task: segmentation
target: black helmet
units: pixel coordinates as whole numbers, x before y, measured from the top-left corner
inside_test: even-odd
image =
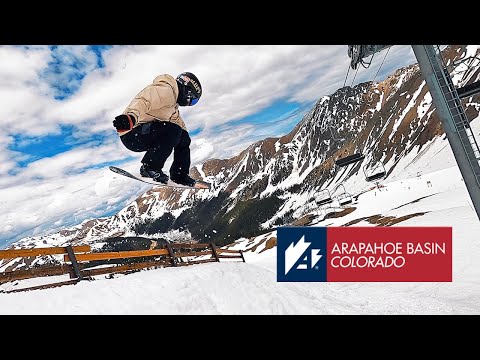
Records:
[[[187,72],[183,72],[177,76],[176,81],[181,84],[184,88],[183,95],[180,89],[179,103],[179,104],[185,106],[191,106],[196,104],[200,98],[202,94],[202,88],[200,83],[197,77],[193,73]]]

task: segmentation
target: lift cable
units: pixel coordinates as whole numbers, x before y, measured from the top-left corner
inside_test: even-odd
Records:
[[[390,49],[391,48],[388,48],[382,61],[374,77],[374,78],[369,84],[365,92],[368,96],[368,90],[369,92],[371,86],[374,82],[380,71],[384,63]],[[360,114],[361,115],[365,109],[367,105],[368,101],[365,101],[364,105],[363,103],[363,108],[361,109]],[[330,130],[334,141],[338,141],[336,140],[338,139],[333,136],[332,125],[330,125]],[[369,62],[367,68],[372,63],[374,54],[373,53],[371,61]],[[356,75],[358,71],[358,67],[357,67],[355,75],[356,77]],[[348,77],[348,72],[349,70],[348,68],[347,75]],[[353,82],[355,79],[355,77],[352,83],[353,86]],[[363,66],[363,61],[362,64]],[[346,83],[346,78],[345,81]]]

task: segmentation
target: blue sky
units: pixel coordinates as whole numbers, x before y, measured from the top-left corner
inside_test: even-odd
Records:
[[[51,52],[51,61],[49,61],[46,68],[40,73],[40,77],[46,80],[48,84],[54,91],[54,98],[61,100],[67,99],[78,90],[84,78],[88,73],[96,68],[103,68],[105,65],[102,54],[106,50],[110,49],[113,46],[93,45],[84,47],[82,50],[77,52],[65,47],[56,45],[48,47]]]
[[[162,73],[176,75],[183,71],[191,71],[199,77],[205,93],[196,107],[180,108],[192,138],[192,166],[211,158],[225,158],[233,156],[254,142],[270,136],[282,136],[290,131],[321,96],[328,95],[343,86],[349,62],[346,45],[265,45],[123,46],[62,45],[56,46],[0,46],[0,95],[3,99],[0,114],[4,120],[0,141],[0,208],[3,214],[3,226],[0,230],[0,247],[24,236],[40,235],[77,224],[86,219],[112,215],[149,188],[141,184],[113,178],[106,168],[112,163],[134,171],[138,168],[143,154],[130,152],[123,147],[112,125],[113,118],[122,112],[136,93]],[[391,49],[377,80],[381,80],[398,68],[415,62],[410,46],[396,46]],[[385,53],[379,53],[369,69],[360,69],[355,78],[355,83],[372,80]],[[352,85],[354,72],[350,71],[347,85]]]

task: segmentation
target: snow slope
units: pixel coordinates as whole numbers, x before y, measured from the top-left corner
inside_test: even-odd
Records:
[[[275,236],[275,231],[252,240],[242,238],[229,248],[251,249],[256,245],[255,251],[245,251],[246,263],[236,262],[212,263],[179,268],[168,268],[144,271],[128,275],[116,275],[112,280],[101,277],[94,281],[57,288],[9,294],[0,293],[0,314],[480,314],[480,243],[477,235],[480,231],[480,222],[470,204],[467,192],[456,166],[415,177],[386,183],[384,188],[369,191],[360,196],[354,212],[344,217],[321,221],[313,226],[341,225],[355,218],[378,214],[395,217],[421,212],[427,213],[399,223],[393,226],[453,226],[453,283],[276,283],[276,247],[263,251],[268,238]],[[375,226],[365,220],[357,225]]]

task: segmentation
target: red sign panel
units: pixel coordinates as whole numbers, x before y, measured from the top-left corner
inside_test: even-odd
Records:
[[[452,282],[452,227],[327,227],[327,270],[327,282]]]

